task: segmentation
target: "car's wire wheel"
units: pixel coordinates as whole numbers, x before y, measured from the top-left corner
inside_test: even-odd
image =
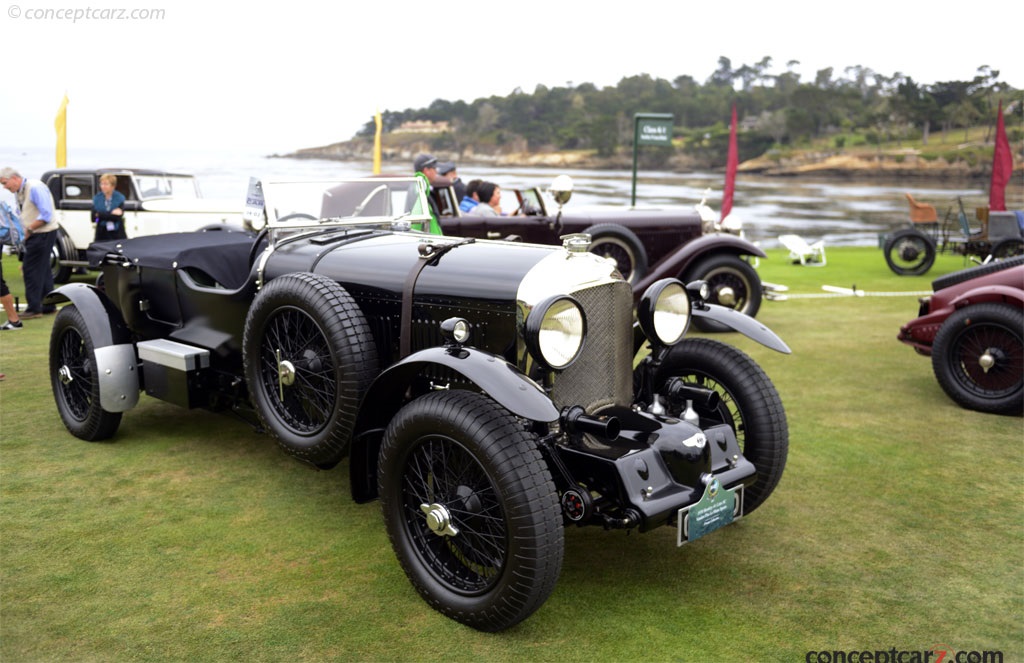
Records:
[[[708,302],[734,309],[751,317],[755,317],[760,308],[762,300],[762,285],[759,276],[754,268],[738,255],[711,255],[700,261],[685,274],[683,281],[702,280],[707,282],[710,292]],[[733,329],[715,321],[705,318],[695,318],[693,323],[696,328],[705,332],[727,332]]]
[[[788,424],[781,399],[769,377],[754,360],[738,349],[712,339],[686,339],[671,348],[654,379],[661,386],[670,378],[677,377],[690,384],[717,392],[720,398],[718,406],[705,408],[695,406],[703,427],[724,423],[732,427],[744,456],[758,469],[757,482],[746,492],[745,509],[748,513],[763,503],[776,487],[784,471],[788,453]]]
[[[519,623],[541,606],[553,589],[560,571],[563,552],[563,527],[554,483],[534,439],[513,416],[485,396],[465,391],[430,392],[406,405],[389,424],[379,456],[379,488],[383,514],[394,551],[413,585],[430,605],[447,616],[480,630],[497,631]]]
[[[979,411],[1002,414],[1021,414],[1024,410],[1024,314],[1020,309],[1003,304],[983,303],[960,309],[949,316],[936,335],[932,350],[933,370],[940,385],[950,398],[963,407]]]
[[[112,437],[119,426],[123,414],[104,411],[100,403],[100,390],[96,367],[94,342],[82,315],[74,305],[63,307],[56,316],[51,333],[49,359],[51,385],[58,411],[65,426],[75,436],[88,441],[98,441]]]
[[[648,258],[643,245],[635,233],[622,226],[610,224],[599,224],[582,231],[591,235],[592,239],[589,252],[614,261],[619,271],[625,280],[631,284],[638,282],[648,271]]]
[[[337,463],[345,455],[361,398],[376,372],[377,352],[367,322],[351,296],[337,283],[325,277],[307,273],[296,273],[273,279],[257,295],[246,321],[243,343],[246,377],[257,414],[263,424],[278,440],[284,449],[301,460],[323,467]]]

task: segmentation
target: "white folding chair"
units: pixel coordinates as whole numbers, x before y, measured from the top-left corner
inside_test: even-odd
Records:
[[[826,256],[824,240],[819,240],[811,244],[798,235],[788,234],[777,237],[781,244],[790,251],[789,257],[794,263],[798,262],[802,265],[813,266],[826,266]]]

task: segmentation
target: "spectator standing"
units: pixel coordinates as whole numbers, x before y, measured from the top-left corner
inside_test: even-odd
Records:
[[[105,173],[99,177],[101,191],[93,197],[93,220],[95,224],[95,232],[94,241],[114,240],[127,238],[124,222],[124,210],[125,196],[116,189],[117,177],[110,173]]]
[[[16,169],[8,167],[0,170],[0,185],[15,195],[19,216],[25,235],[25,251],[22,269],[27,303],[27,308],[20,317],[24,320],[42,317],[43,314],[54,313],[57,309],[52,305],[44,307],[42,299],[54,286],[50,261],[55,243],[58,224],[54,216],[54,202],[49,189],[41,181],[25,179]]]
[[[457,202],[461,204],[462,199],[466,196],[467,185],[461,179],[457,172],[457,165],[453,162],[444,162],[439,164],[438,169],[439,176],[449,179],[454,190]]]
[[[431,219],[427,231],[432,234],[443,235],[439,222],[440,215],[435,200],[431,194],[432,188],[432,181],[436,180],[438,176],[438,163],[435,157],[429,154],[419,154],[414,161],[414,175],[424,183],[427,194],[430,215]]]

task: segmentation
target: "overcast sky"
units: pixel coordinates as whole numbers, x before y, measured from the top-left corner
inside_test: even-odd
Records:
[[[862,66],[888,76],[900,71],[922,84],[973,78],[982,64],[1001,72],[1000,80],[1024,89],[1024,61],[1019,38],[1024,20],[1024,4],[1017,0],[951,6],[894,0],[829,3],[794,0],[595,2],[512,0],[506,3],[408,1],[314,3],[300,2],[252,2],[233,9],[191,0],[103,0],[104,4],[57,0],[2,0],[0,39],[5,78],[0,90],[0,129],[5,146],[44,146],[54,144],[53,122],[62,96],[67,92],[69,152],[78,147],[203,148],[261,153],[282,152],[349,139],[378,110],[427,107],[434,99],[465,100],[570,84],[614,85],[623,77],[644,74],[671,80],[683,74],[705,82],[725,55],[735,68],[771,56],[774,73],[782,73],[790,60],[798,61],[802,80],[813,80],[816,71],[830,66],[839,78],[847,67]]]

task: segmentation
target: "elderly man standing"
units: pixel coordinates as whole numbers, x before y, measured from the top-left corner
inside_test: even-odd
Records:
[[[33,319],[56,310],[54,306],[43,307],[42,299],[54,286],[50,261],[57,236],[55,232],[58,227],[54,214],[54,202],[49,189],[40,181],[26,179],[14,169],[8,167],[0,171],[0,185],[15,195],[19,211],[20,220],[25,232],[25,255],[22,269],[27,303],[27,308],[20,316],[21,320]]]

